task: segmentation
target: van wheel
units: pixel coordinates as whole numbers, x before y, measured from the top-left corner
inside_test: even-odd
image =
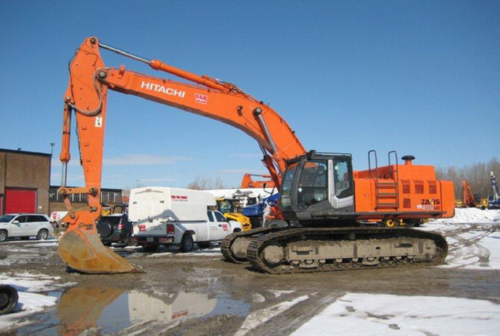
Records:
[[[37,235],[37,239],[40,240],[46,240],[48,237],[48,231],[45,229],[43,229],[39,231]]]
[[[193,250],[194,246],[194,241],[191,234],[185,234],[182,239],[180,246],[180,248],[181,252],[185,253],[190,252]]]
[[[6,241],[8,237],[7,231],[4,230],[0,230],[0,242]]]

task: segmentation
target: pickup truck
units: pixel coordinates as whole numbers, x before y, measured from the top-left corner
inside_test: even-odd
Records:
[[[161,187],[143,187],[130,190],[129,219],[133,224],[133,234],[131,238],[131,242],[141,246],[147,251],[154,251],[161,245],[166,246],[175,245],[179,247],[181,252],[189,252],[193,250],[195,242],[201,248],[208,248],[212,242],[222,241],[228,234],[241,231],[241,224],[235,221],[228,220],[222,213],[213,209],[216,205],[215,197],[209,193],[195,190]]]

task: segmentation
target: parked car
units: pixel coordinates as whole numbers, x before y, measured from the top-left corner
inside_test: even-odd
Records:
[[[102,241],[104,245],[109,246],[113,243],[117,243],[125,245],[130,245],[130,238],[133,231],[132,224],[129,220],[127,212],[122,214],[115,214],[111,215],[103,216],[98,220],[97,227],[98,232]]]
[[[7,240],[8,238],[19,237],[22,239],[29,239],[29,237],[34,236],[39,240],[46,240],[52,233],[52,227],[47,216],[40,214],[31,214],[24,213],[20,214],[6,214],[0,217],[0,242]]]

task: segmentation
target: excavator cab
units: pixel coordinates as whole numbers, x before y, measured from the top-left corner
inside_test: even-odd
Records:
[[[333,216],[337,215],[342,216],[354,212],[354,193],[352,159],[351,154],[342,154],[318,153],[311,151],[305,155],[289,160],[284,174],[281,192],[280,206],[285,218],[289,220],[308,220],[321,213],[327,213]]]

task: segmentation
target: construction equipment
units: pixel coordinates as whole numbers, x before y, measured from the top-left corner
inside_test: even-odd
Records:
[[[253,228],[258,228],[267,226],[266,221],[269,225],[272,220],[277,219],[283,219],[280,213],[276,203],[279,198],[279,192],[263,199],[261,202],[243,208],[242,214],[249,218]],[[276,221],[274,227],[279,227],[280,225]]]
[[[254,190],[246,189],[214,189],[205,191],[212,193],[216,197],[217,209],[223,213],[226,218],[237,221],[241,224],[243,231],[247,231],[252,229],[251,219],[241,213],[243,209],[249,203],[253,204],[257,203],[261,192],[254,192]],[[260,189],[255,189],[256,191],[260,191]]]
[[[466,207],[475,207],[476,203],[475,198],[470,185],[467,180],[463,180],[462,183],[463,202],[463,206]]]
[[[491,178],[492,195],[488,196],[488,203],[489,209],[500,209],[500,197],[497,184],[496,177],[493,172],[492,170],[490,174]]]
[[[478,193],[473,193],[472,187],[465,178],[462,182],[462,192],[463,196],[462,200],[455,200],[455,207],[475,207],[484,210],[488,207],[488,199],[481,199]]]
[[[241,188],[274,188],[275,186],[274,182],[271,180],[271,176],[266,174],[260,175],[262,174],[252,174],[246,173],[243,177],[241,184]],[[255,181],[251,178],[255,176],[257,176],[267,179],[265,180],[261,180]]]
[[[251,229],[252,225],[250,219],[250,218],[237,211],[240,206],[239,202],[240,203],[238,199],[222,198],[217,198],[216,201],[217,206],[217,210],[221,212],[227,219],[236,221],[240,223],[243,231],[247,231]]]
[[[136,271],[135,267],[102,245],[95,229],[95,223],[101,212],[100,198],[104,135],[108,89],[126,94],[130,94],[223,122],[241,130],[257,141],[263,154],[263,162],[280,194],[279,206],[282,217],[281,224],[290,228],[262,228],[230,235],[222,243],[222,253],[227,260],[237,262],[248,259],[256,269],[271,273],[328,271],[357,268],[392,267],[414,263],[437,264],[443,262],[447,252],[447,243],[441,235],[407,228],[366,228],[358,225],[356,221],[366,219],[394,219],[413,220],[454,216],[453,183],[448,181],[436,181],[434,167],[412,165],[414,157],[406,156],[404,165],[398,165],[396,151],[389,153],[389,165],[378,167],[376,152],[371,150],[370,168],[364,171],[353,171],[351,154],[320,153],[306,150],[287,123],[278,113],[262,102],[250,96],[234,85],[205,76],[199,76],[155,60],[149,60],[101,43],[97,38],[88,38],[83,42],[70,64],[70,80],[65,99],[62,148],[60,158],[63,164],[62,187],[58,190],[63,196],[69,213],[63,220],[67,229],[59,244],[59,253],[63,261],[73,268],[86,273],[119,273]],[[115,68],[105,66],[100,54],[102,48],[147,64],[154,69],[166,72],[198,85],[188,84],[129,71],[123,67]],[[66,173],[69,160],[71,117],[73,110],[76,115],[81,156],[86,186],[82,188],[66,188]],[[90,210],[74,211],[67,195],[86,192]]]

